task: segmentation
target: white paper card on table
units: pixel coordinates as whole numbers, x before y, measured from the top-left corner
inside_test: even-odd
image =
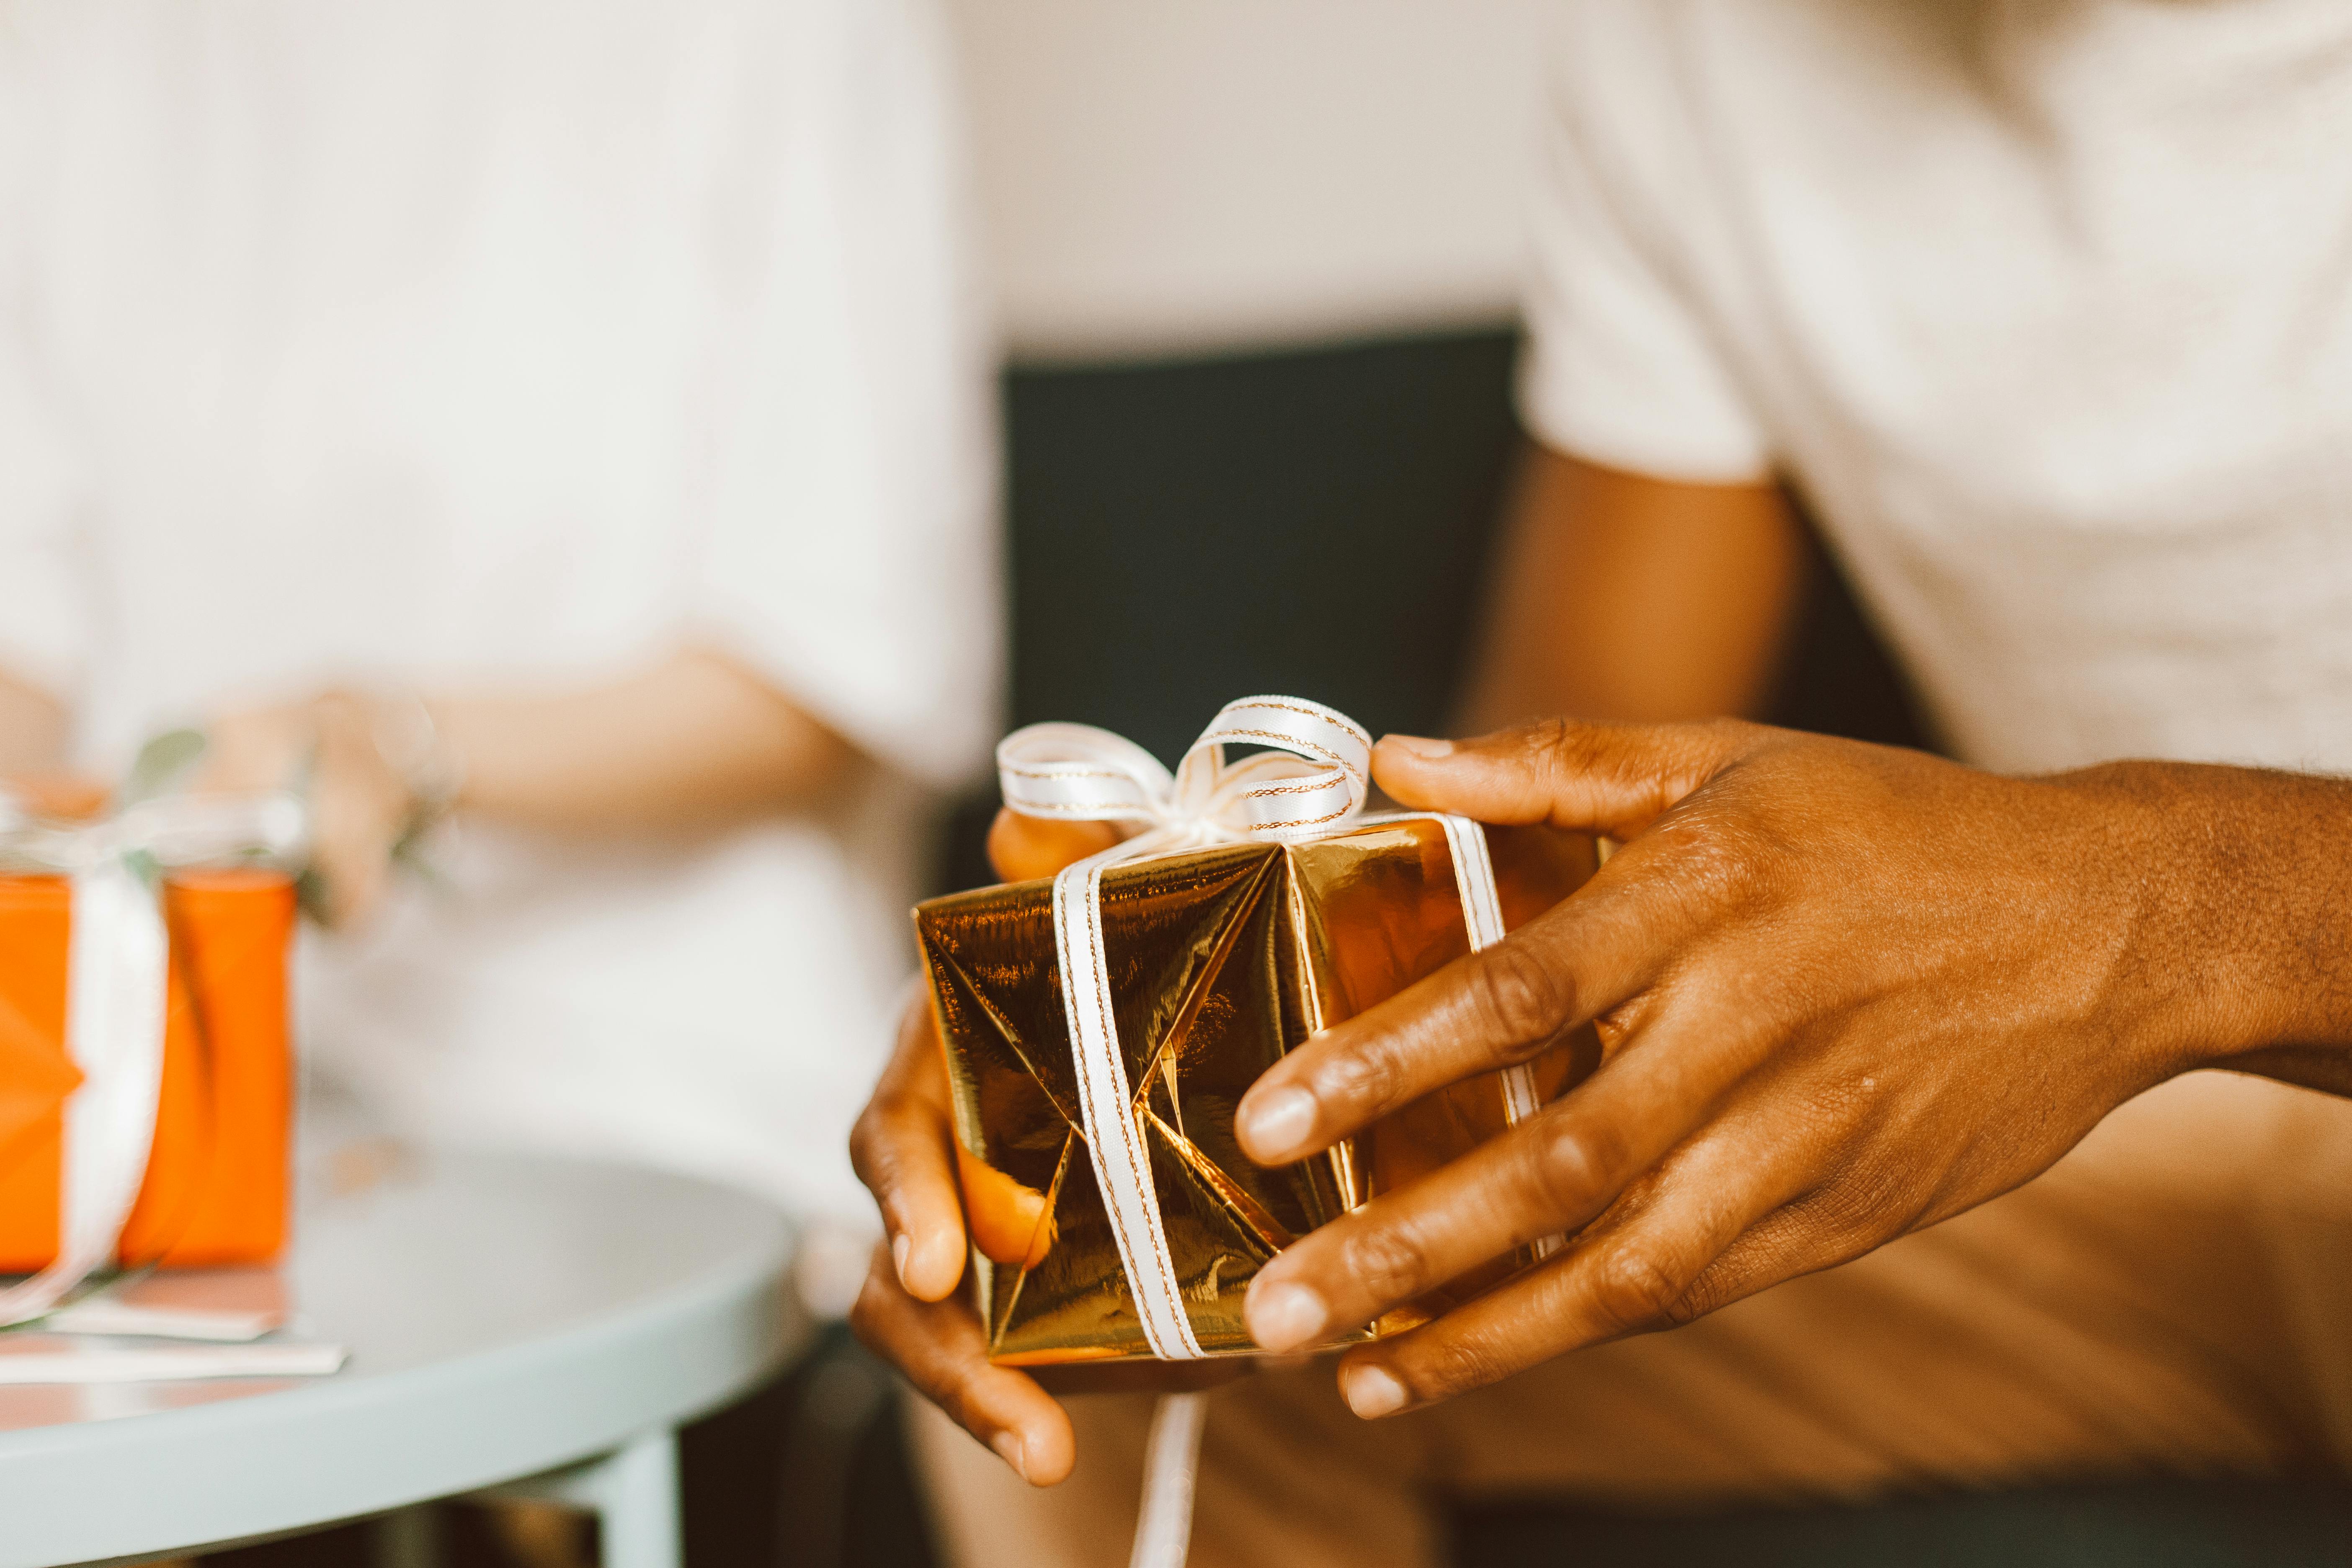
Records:
[[[114,1383],[244,1377],[323,1376],[338,1372],[349,1357],[344,1346],[310,1343],[190,1344],[120,1342],[40,1332],[0,1334],[0,1384]]]
[[[250,1342],[279,1327],[282,1320],[274,1314],[175,1310],[132,1305],[100,1296],[72,1304],[41,1321],[44,1328],[65,1333],[107,1336],[152,1337],[226,1343]]]
[[[288,1317],[288,1295],[282,1277],[273,1268],[225,1268],[144,1275],[114,1283],[48,1315],[41,1327],[59,1332],[158,1337],[220,1342],[247,1342],[284,1326]]]

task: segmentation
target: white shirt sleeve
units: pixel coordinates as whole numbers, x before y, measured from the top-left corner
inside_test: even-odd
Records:
[[[1650,17],[1612,3],[1572,8],[1559,33],[1531,226],[1532,268],[1525,303],[1528,341],[1519,371],[1519,412],[1530,433],[1548,446],[1605,466],[1681,481],[1733,483],[1762,479],[1773,468],[1771,448],[1693,299],[1668,222],[1677,205],[1672,144],[1684,140],[1654,122],[1669,113],[1676,93]]]
[[[931,784],[957,784],[982,768],[999,724],[1002,634],[995,500],[992,364],[969,260],[964,184],[956,157],[944,26],[928,0],[794,0],[777,54],[753,74],[764,86],[745,95],[741,143],[712,205],[712,277],[720,299],[709,524],[694,586],[693,629],[746,661],[808,710],[886,763]]]

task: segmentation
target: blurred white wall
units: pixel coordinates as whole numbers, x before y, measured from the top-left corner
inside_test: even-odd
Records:
[[[1211,351],[1509,319],[1521,252],[1520,188],[1530,166],[1543,0],[950,0],[973,116],[982,204],[1002,323],[1013,356],[1029,362]]]

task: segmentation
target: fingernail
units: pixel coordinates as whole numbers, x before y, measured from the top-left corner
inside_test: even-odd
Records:
[[[1370,1419],[1389,1415],[1402,1408],[1408,1401],[1408,1392],[1400,1380],[1381,1367],[1366,1365],[1348,1368],[1341,1374],[1341,1392],[1351,1411],[1360,1418]]]
[[[1250,1289],[1245,1303],[1245,1319],[1252,1336],[1263,1349],[1279,1352],[1303,1344],[1321,1334],[1328,1321],[1329,1309],[1318,1291],[1296,1283],[1276,1283]]]
[[[1381,744],[1392,746],[1422,760],[1437,760],[1450,755],[1455,748],[1454,742],[1447,740],[1391,733],[1382,737]]]
[[[1281,1088],[1246,1098],[1241,1112],[1240,1130],[1244,1141],[1264,1157],[1275,1158],[1305,1142],[1313,1130],[1317,1106],[1312,1095],[1295,1088]]]
[[[896,1271],[902,1287],[908,1286],[907,1277],[908,1261],[911,1251],[911,1237],[901,1232],[891,1241],[891,1253]]]
[[[1026,1481],[1029,1478],[1025,1463],[1025,1452],[1023,1441],[1015,1432],[1008,1429],[998,1432],[991,1440],[990,1445],[1002,1459]]]

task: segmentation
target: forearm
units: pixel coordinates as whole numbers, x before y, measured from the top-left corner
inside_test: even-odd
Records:
[[[457,808],[471,814],[565,832],[688,828],[811,805],[836,785],[856,763],[855,748],[754,675],[720,655],[688,649],[644,671],[596,688],[547,695],[464,694],[428,698],[426,705],[437,732],[461,769]]]
[[[1485,633],[1459,727],[1471,732],[1555,715],[1651,721],[1754,713],[1767,698],[1804,574],[1803,539],[1783,498],[1771,485],[1690,485],[1605,468],[1532,447],[1516,489],[1488,600]]]

